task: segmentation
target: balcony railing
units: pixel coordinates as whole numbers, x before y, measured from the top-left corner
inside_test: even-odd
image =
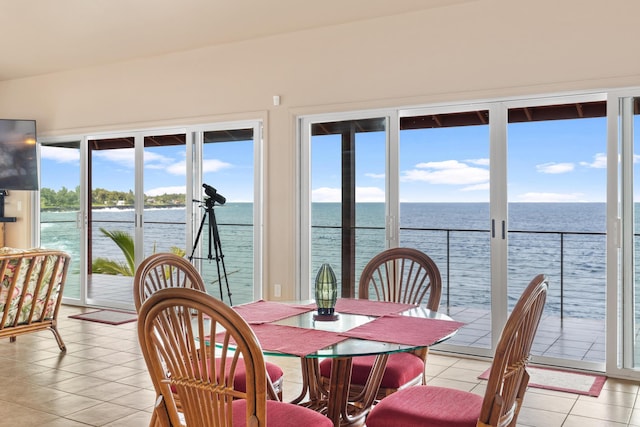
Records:
[[[550,277],[550,291],[545,312],[562,317],[605,319],[606,234],[596,232],[566,232],[511,230],[508,234],[508,300],[511,307],[530,279],[540,272]],[[415,247],[430,255],[440,268],[443,280],[443,297],[441,305],[442,309],[462,306],[489,309],[491,305],[491,258],[489,229],[400,228],[400,245]],[[234,290],[250,299],[253,287],[253,274],[252,225],[220,223],[221,237],[228,273],[232,275]],[[339,277],[341,263],[340,256],[341,228],[336,226],[314,227],[312,229],[312,262],[309,285],[321,263],[330,262]],[[381,227],[356,227],[356,284],[364,265],[385,246],[385,230]],[[77,232],[72,221],[67,228],[57,221],[51,236],[43,232],[43,243],[57,244],[62,229],[68,229],[77,240]],[[105,221],[94,225],[94,234],[99,226],[126,228],[125,224],[109,224]],[[152,247],[159,235],[163,235],[164,244],[169,243],[165,235],[150,233],[152,240],[145,243]],[[105,255],[117,257],[120,252],[113,243],[104,241],[114,252]],[[175,229],[185,227],[183,222],[168,225]],[[213,269],[215,265],[205,261],[203,267],[207,270]],[[155,224],[160,228],[166,227],[167,223]],[[214,283],[210,283],[213,291],[218,286]],[[105,238],[96,233],[94,239]],[[75,248],[65,248],[73,252]],[[206,238],[201,244],[206,245]]]
[[[550,278],[550,289],[546,312],[563,318],[568,317],[603,319],[605,307],[605,291],[606,233],[584,232],[509,230],[508,235],[508,301],[511,308],[526,285],[536,274],[543,273]],[[470,229],[414,228],[401,228],[400,235],[401,245],[418,248],[431,256],[440,268],[443,281],[443,299],[440,307],[447,308],[463,306],[489,308],[491,301],[491,255],[489,230]],[[322,262],[329,262],[336,267],[336,274],[340,274],[339,250],[335,249],[340,240],[340,227],[313,227],[312,242],[313,248],[312,275]],[[356,276],[360,273],[367,261],[384,247],[385,230],[380,227],[356,227],[357,235]]]

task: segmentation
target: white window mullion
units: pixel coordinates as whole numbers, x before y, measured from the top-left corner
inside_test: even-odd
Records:
[[[491,304],[492,348],[495,348],[508,315],[507,292],[507,271],[508,245],[507,232],[508,228],[507,171],[507,106],[500,103],[491,106],[489,111],[490,141],[490,189],[491,245]]]
[[[385,192],[387,201],[385,209],[386,211],[387,247],[396,247],[400,245],[400,214],[399,181],[400,170],[399,169],[399,119],[397,113],[393,112],[387,120],[387,169],[385,177],[387,188]]]

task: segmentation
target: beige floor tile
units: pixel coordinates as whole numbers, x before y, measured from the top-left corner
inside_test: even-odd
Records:
[[[635,408],[632,412],[629,423],[630,426],[640,426],[640,408],[636,409]]]
[[[40,425],[39,427],[87,427],[87,424],[83,423],[76,422],[66,418],[57,418],[53,420]],[[146,427],[146,425],[144,426],[141,427]]]
[[[631,407],[635,405],[637,394],[612,390],[603,389],[597,398],[589,396],[578,396],[578,402],[584,402],[588,404],[594,402],[601,404],[606,404],[618,406]]]
[[[137,427],[141,426],[145,427],[148,426],[151,416],[151,412],[144,412],[140,411],[107,424],[103,427]]]
[[[575,415],[588,418],[593,418],[605,421],[608,421],[626,424],[630,419],[632,408],[622,406],[603,404],[593,401],[589,402],[585,401],[578,401],[571,410],[570,415]]]
[[[562,427],[566,417],[566,413],[545,410],[543,409],[529,408],[523,407],[518,418],[518,426],[539,427]]]
[[[625,426],[628,424],[599,419],[579,416],[575,415],[569,415],[561,427],[620,427]]]
[[[640,391],[640,383],[629,380],[620,379],[612,378],[608,378],[603,386],[603,390],[608,390],[625,392],[629,393],[636,394]]]
[[[0,401],[0,419],[3,425],[9,426],[32,427],[39,427],[46,423],[54,420],[57,418],[55,415],[41,411],[34,410],[14,403],[4,401]]]
[[[568,414],[578,399],[574,396],[573,398],[569,397],[561,397],[528,392],[525,395],[523,402],[523,408],[533,409],[564,414]]]
[[[103,402],[95,406],[75,412],[66,416],[67,418],[76,421],[85,423],[94,426],[102,426],[138,412],[137,410],[128,407],[107,402]]]
[[[156,399],[156,395],[155,391],[151,390],[143,389],[139,389],[129,394],[123,395],[119,397],[112,399],[111,402],[119,405],[126,406],[139,410],[151,410],[155,403]]]
[[[60,416],[65,416],[72,413],[95,406],[103,402],[100,400],[82,396],[77,394],[65,393],[65,395],[48,401],[37,401],[35,400],[23,403],[24,406],[30,408]]]
[[[0,339],[0,374],[5,380],[0,390],[0,426],[76,427],[80,426],[129,427],[147,426],[155,398],[155,392],[138,346],[135,323],[116,326],[106,325],[66,318],[70,314],[81,312],[79,308],[64,306],[59,328],[68,348],[66,353],[60,353],[51,334],[46,331],[21,337],[14,343]],[[608,379],[599,398],[580,396],[568,393],[531,388],[527,392],[517,425],[521,427],[541,427],[640,426],[640,405],[635,409],[640,386],[638,382],[624,380]],[[459,358],[432,351],[429,355],[426,371],[429,385],[451,387],[483,395],[487,382],[476,377],[490,366],[489,360],[478,358]],[[269,361],[277,364],[283,369],[285,377],[284,398],[287,401],[297,397],[301,389],[300,360],[294,357],[268,357]]]

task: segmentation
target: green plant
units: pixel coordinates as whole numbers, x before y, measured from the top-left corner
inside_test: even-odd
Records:
[[[121,250],[125,258],[125,262],[112,260],[104,258],[97,258],[92,262],[92,273],[129,276],[134,276],[135,272],[135,263],[134,240],[132,236],[126,232],[118,230],[110,231],[100,227],[101,232],[112,240]],[[183,249],[173,246],[171,252],[180,256],[184,256],[185,252]],[[156,251],[154,244],[154,254]]]

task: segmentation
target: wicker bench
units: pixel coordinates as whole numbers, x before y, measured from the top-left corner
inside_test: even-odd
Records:
[[[0,249],[0,338],[9,337],[11,342],[15,341],[17,335],[48,329],[52,331],[62,352],[66,350],[64,343],[57,329],[57,317],[61,301],[63,289],[70,261],[70,256],[62,251],[42,249],[18,249],[5,247]]]

